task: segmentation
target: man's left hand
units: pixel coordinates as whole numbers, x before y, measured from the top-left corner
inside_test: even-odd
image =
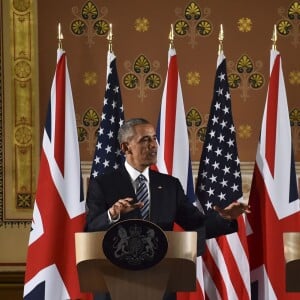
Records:
[[[240,202],[234,202],[232,203],[223,209],[217,206],[214,207],[214,210],[217,211],[222,218],[229,220],[237,219],[241,214],[246,213],[251,213],[250,206],[247,204]]]

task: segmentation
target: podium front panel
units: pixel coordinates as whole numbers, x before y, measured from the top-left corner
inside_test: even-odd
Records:
[[[110,276],[110,278],[122,278],[126,281],[129,277],[131,281],[140,278],[145,277],[149,278],[149,284],[151,284],[151,277],[155,277],[158,272],[165,274],[167,273],[165,290],[172,291],[194,291],[196,288],[196,276],[197,232],[183,232],[165,231],[168,241],[168,250],[164,259],[155,266],[149,269],[136,271],[128,270],[124,270],[111,263],[106,257],[102,248],[102,241],[106,232],[84,232],[75,234],[76,254],[76,261],[81,290],[83,292],[105,292],[109,291],[105,276]]]

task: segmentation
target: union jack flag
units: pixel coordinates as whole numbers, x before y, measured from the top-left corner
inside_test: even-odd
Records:
[[[30,232],[24,290],[24,300],[46,300],[87,299],[89,295],[85,295],[80,292],[75,256],[75,241],[74,232],[83,231],[85,220],[85,204],[82,193],[79,149],[73,99],[65,52],[58,48],[56,70],[51,90],[51,96],[44,131],[37,190],[33,213],[32,227]]]
[[[260,139],[258,145],[249,200],[253,214],[248,214],[249,228],[248,243],[249,247],[252,290],[252,299],[299,299],[299,294],[286,291],[286,275],[283,239],[283,232],[300,231],[300,210],[292,145],[289,114],[280,53],[276,50],[271,50],[270,57],[270,76],[267,96],[263,115]]]
[[[215,213],[213,207],[216,205],[224,208],[234,201],[241,200],[243,196],[242,187],[242,180],[240,168],[240,162],[237,149],[235,129],[233,121],[231,103],[231,97],[227,78],[226,61],[223,50],[218,57],[213,96],[203,149],[200,161],[199,169],[196,187],[196,193],[201,204],[204,210],[205,214]],[[239,228],[239,232],[230,234],[213,239],[207,240],[206,244],[207,248],[203,256],[203,272],[205,292],[206,296],[210,299],[250,299],[250,280],[247,243],[246,239],[245,224],[242,216],[238,218]]]
[[[105,173],[110,170],[117,169],[124,161],[124,157],[121,152],[119,143],[117,137],[119,130],[124,121],[124,113],[116,64],[116,57],[112,51],[108,51],[107,58],[107,80],[102,114],[94,156],[91,172],[91,179],[95,178],[100,175]]]
[[[174,48],[170,48],[168,55],[168,69],[162,99],[161,110],[157,127],[157,136],[159,145],[157,163],[156,167],[161,173],[165,173],[173,176],[179,179],[190,202],[194,202],[196,198],[194,188],[189,149],[189,143],[182,92],[179,74],[177,62],[177,56]],[[196,291],[189,293],[181,292],[177,293],[177,300],[197,299],[198,300],[203,299],[203,291],[202,260],[200,256],[197,259],[197,274]],[[175,230],[181,230],[177,225]]]

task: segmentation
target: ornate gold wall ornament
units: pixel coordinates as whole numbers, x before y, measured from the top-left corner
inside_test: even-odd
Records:
[[[300,85],[300,71],[296,70],[298,71],[291,71],[289,74],[289,83],[293,85]]]
[[[90,48],[94,43],[94,37],[99,36],[106,37],[109,30],[109,23],[104,17],[108,14],[108,10],[106,7],[102,7],[100,11],[100,17],[99,14],[99,10],[95,4],[91,1],[87,1],[82,7],[80,11],[79,11],[78,7],[72,7],[72,12],[75,17],[75,19],[71,22],[70,27],[71,32],[75,35],[80,36],[87,36],[87,42]]]
[[[253,62],[251,58],[247,54],[243,54],[236,63],[229,61],[228,64],[228,83],[231,89],[241,89],[242,91],[241,97],[245,102],[249,98],[248,91],[251,89],[255,90],[259,89],[263,87],[265,82],[264,77],[260,71],[262,69],[263,63],[260,61]]]
[[[15,9],[16,10],[20,12],[25,12],[25,11],[30,9],[31,3],[31,1],[29,0],[13,0],[13,6]]]
[[[135,24],[134,26],[136,31],[141,32],[145,32],[149,30],[149,20],[147,18],[143,17],[142,18],[138,18],[135,20]]]
[[[241,32],[250,32],[252,29],[252,20],[249,18],[243,17],[245,18],[240,18],[238,21],[238,30]]]
[[[32,132],[32,128],[23,124],[22,125],[16,126],[15,129],[15,141],[16,145],[26,148],[26,147],[30,147],[30,146],[32,142],[33,133]]]
[[[295,108],[290,111],[290,120],[291,124],[292,138],[294,154],[296,156],[300,151],[300,110],[296,108]]]
[[[293,127],[294,126],[300,126],[300,110],[296,108],[295,108],[291,110],[290,115],[291,126]]]
[[[190,151],[192,155],[199,152],[199,148],[203,143],[205,139],[205,137],[208,119],[208,114],[203,117],[202,117],[200,113],[197,109],[192,107],[187,113],[186,116],[186,120],[187,126],[190,145]]]
[[[174,29],[176,34],[181,37],[185,37],[186,36],[190,38],[189,43],[193,49],[197,43],[196,38],[198,36],[204,37],[208,36],[212,33],[213,29],[212,23],[207,19],[210,14],[210,9],[206,7],[203,11],[204,16],[202,19],[202,12],[199,6],[193,1],[185,7],[184,11],[180,8],[175,9],[175,14],[180,18],[174,22]]]
[[[18,193],[17,196],[17,208],[26,208],[24,209],[32,208],[32,202],[34,201],[33,197],[31,193]]]
[[[30,64],[26,61],[21,60],[15,64],[15,75],[20,79],[24,79],[30,76],[31,72],[31,68]]]
[[[239,138],[244,139],[249,139],[252,135],[252,129],[251,125],[245,124],[243,124],[238,127],[238,134]]]
[[[85,72],[84,75],[84,80],[83,80],[85,84],[89,86],[93,86],[97,84],[98,78],[97,74],[95,73],[97,72]]]
[[[146,90],[155,90],[161,87],[161,76],[156,72],[160,67],[160,63],[155,60],[152,64],[149,60],[145,55],[141,54],[136,59],[133,64],[129,61],[125,61],[124,65],[126,70],[129,71],[123,77],[122,81],[125,88],[130,90],[134,89],[138,89],[139,93],[138,94],[138,99],[139,97],[143,103],[145,97],[147,97]]]
[[[77,125],[78,139],[80,144],[87,143],[88,145],[87,149],[88,153],[93,154],[95,150],[95,144],[97,139],[99,126],[100,124],[100,118],[97,112],[94,108],[89,108],[84,114],[77,124],[83,124],[78,126]]]
[[[6,129],[3,133],[5,140],[4,157],[5,170],[4,183],[4,192],[2,202],[0,204],[1,208],[0,225],[30,224],[32,217],[32,209],[35,196],[36,188],[38,164],[40,153],[39,130],[39,113],[37,47],[37,21],[36,2],[27,0],[14,0],[2,2],[5,29],[2,33],[4,37],[3,50],[1,57],[4,61],[4,67],[6,75],[4,88],[3,101],[5,104],[3,113],[4,119],[3,121]]]
[[[200,83],[200,73],[195,71],[191,71],[187,73],[186,78],[186,82],[189,84],[187,85],[194,86],[198,86]]]
[[[300,42],[300,33],[299,29],[300,25],[300,1],[296,1],[292,2],[287,10],[284,8],[280,8],[278,9],[278,13],[281,17],[281,18],[277,23],[277,30],[280,35],[284,37],[289,36],[293,37],[292,38],[292,45],[297,48]]]

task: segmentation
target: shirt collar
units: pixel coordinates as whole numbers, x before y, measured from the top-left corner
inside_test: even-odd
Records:
[[[125,167],[131,178],[133,182],[135,181],[140,174],[143,174],[149,183],[149,167],[146,168],[142,173],[134,168],[126,161],[125,162]]]

